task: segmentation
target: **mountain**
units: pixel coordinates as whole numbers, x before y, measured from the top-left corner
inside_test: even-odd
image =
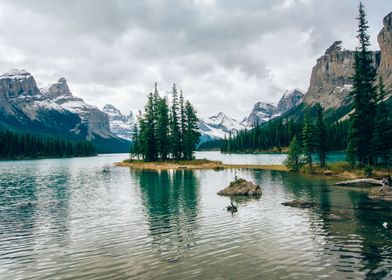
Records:
[[[283,95],[281,99],[279,101],[277,107],[278,114],[283,114],[295,107],[297,106],[303,101],[304,93],[302,90],[298,89],[295,89],[291,90],[286,90]]]
[[[255,124],[258,123],[260,124],[268,121],[272,119],[276,116],[277,112],[277,107],[274,105],[269,103],[263,102],[257,102],[254,106],[249,116],[242,121],[241,124],[247,127],[251,127]]]
[[[383,27],[378,35],[377,39],[380,47],[381,55],[381,59],[380,64],[378,68],[378,73],[383,77],[385,84],[386,88],[392,89],[392,12],[383,18]]]
[[[221,139],[225,137],[228,137],[230,133],[234,134],[240,130],[246,128],[236,120],[225,115],[225,114],[221,112],[217,114],[219,115],[212,116],[205,120],[199,120],[198,124],[201,135],[201,142],[214,139]]]
[[[110,104],[106,104],[103,108],[103,112],[105,112],[109,118],[110,128],[111,132],[118,136],[119,137],[127,140],[131,140],[132,138],[132,132],[136,121],[134,117],[132,112],[129,113],[129,115],[123,115],[119,109]]]
[[[0,128],[9,129],[15,131],[28,132],[47,135],[53,135],[75,140],[87,139],[92,141],[97,148],[98,152],[114,152],[127,151],[129,147],[129,142],[119,138],[110,132],[109,119],[107,115],[94,106],[87,104],[81,99],[72,95],[64,78],[59,79],[56,83],[50,85],[44,88],[39,89],[33,76],[28,71],[15,69],[0,75]]]
[[[352,88],[352,84],[351,77],[354,73],[354,56],[355,52],[350,50],[343,50],[341,47],[341,41],[336,41],[326,50],[325,54],[318,59],[315,66],[313,67],[308,90],[304,98],[304,102],[307,104],[312,105],[319,103],[326,109],[336,109],[340,107],[345,106],[351,103],[351,99],[349,93]],[[372,53],[372,57],[375,69],[377,69],[380,64],[381,53],[378,51]]]
[[[269,121],[283,114],[302,103],[304,94],[301,90],[297,89],[292,90],[286,90],[276,106],[272,104],[264,102],[258,102],[255,104],[253,109],[249,116],[242,121],[241,124],[246,127],[251,127],[257,123],[261,124]]]

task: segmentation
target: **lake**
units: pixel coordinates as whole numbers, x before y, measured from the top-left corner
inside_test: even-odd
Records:
[[[326,178],[301,176],[286,172],[251,170],[143,171],[113,166],[113,163],[127,158],[126,153],[86,158],[37,160],[33,161],[0,161],[0,279],[317,279],[390,279],[392,275],[392,229],[383,228],[384,221],[392,225],[392,203],[372,201],[367,198],[367,192],[359,188],[350,189],[332,186],[335,181]],[[260,199],[236,199],[239,212],[232,215],[224,209],[230,204],[230,199],[215,194],[227,185],[236,175],[261,184],[263,194]],[[240,155],[222,155],[216,152],[202,152],[197,157],[221,160],[226,163],[279,164],[285,156],[276,154]],[[280,204],[293,199],[305,199],[316,203],[315,208],[303,209],[285,207]]]

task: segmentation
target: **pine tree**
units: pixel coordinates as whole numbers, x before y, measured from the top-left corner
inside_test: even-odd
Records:
[[[177,160],[181,159],[182,155],[181,150],[181,129],[179,121],[179,112],[178,95],[176,87],[174,83],[172,90],[172,104],[170,114],[170,133],[171,153],[173,158]]]
[[[198,119],[196,115],[196,112],[193,107],[190,103],[189,101],[186,101],[184,108],[184,159],[189,160],[193,159],[194,156],[193,153],[196,149],[196,147],[199,142],[200,137],[200,133],[198,129],[198,124],[197,126]]]
[[[302,157],[302,149],[297,140],[298,139],[295,135],[290,143],[288,150],[288,154],[287,158],[284,163],[288,168],[289,170],[294,171],[298,171],[300,168],[302,164],[301,155]]]
[[[309,113],[309,109],[308,107],[305,111],[304,116],[304,123],[302,131],[302,142],[303,152],[305,156],[305,163],[310,165],[311,168],[312,164],[312,154],[314,150],[313,135],[313,126],[311,122]]]
[[[359,46],[355,53],[354,74],[352,78],[353,84],[353,89],[351,93],[353,100],[353,107],[354,111],[350,117],[351,123],[349,134],[349,139],[351,152],[355,159],[362,166],[373,163],[372,150],[372,145],[369,145],[369,139],[372,139],[373,126],[374,122],[375,106],[376,93],[375,88],[373,85],[376,73],[372,63],[372,57],[371,52],[367,49],[370,45],[369,40],[369,35],[367,34],[368,26],[363,4],[360,2],[359,8],[358,27],[357,37],[359,41]]]
[[[180,150],[183,157],[185,157],[184,153],[185,151],[185,147],[186,143],[185,143],[186,119],[185,110],[184,99],[182,90],[180,90],[179,105],[179,122],[181,130],[180,131],[180,140],[181,146]]]
[[[384,99],[386,94],[382,77],[380,77],[379,80],[378,92],[376,108],[376,112],[374,120],[374,128],[373,139],[372,143],[374,148],[375,159],[375,163],[377,163],[379,158],[382,160],[384,164],[388,164],[392,146],[391,145],[392,132],[391,121],[388,111],[385,104]]]
[[[321,167],[324,167],[326,162],[327,144],[327,132],[323,117],[323,110],[322,106],[318,103],[315,105],[316,113],[316,124],[314,130],[314,135],[315,151],[318,153]]]
[[[164,161],[168,159],[170,149],[169,134],[169,109],[168,105],[167,100],[166,98],[160,98],[158,102],[158,106],[157,127],[157,138],[158,146],[159,158]]]

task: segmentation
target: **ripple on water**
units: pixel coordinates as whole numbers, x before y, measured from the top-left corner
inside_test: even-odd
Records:
[[[381,226],[383,221],[392,221],[391,205],[377,202],[369,203],[364,193],[334,188],[328,181],[273,171],[199,171],[161,172],[131,171],[125,168],[112,167],[112,163],[121,159],[124,155],[115,156],[109,155],[95,158],[10,162],[0,162],[0,279],[63,279],[72,278],[95,279],[244,279],[385,278],[391,277],[392,265],[392,250],[391,233]],[[257,182],[263,187],[263,194],[260,199],[236,200],[240,211],[232,216],[223,209],[231,202],[228,198],[217,196],[216,192],[228,184],[235,174]],[[317,207],[307,209],[299,209],[281,206],[282,202],[300,198],[315,202]],[[329,220],[330,213],[343,215],[345,219],[338,221]]]

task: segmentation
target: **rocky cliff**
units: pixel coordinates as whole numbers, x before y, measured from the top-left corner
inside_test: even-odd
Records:
[[[323,56],[318,59],[316,64],[312,70],[309,88],[304,98],[304,102],[311,105],[319,102],[325,109],[336,109],[340,107],[348,105],[351,101],[349,94],[352,89],[352,82],[350,78],[354,73],[354,51],[341,49],[341,41],[336,41],[328,48]],[[380,44],[381,51],[372,52],[372,57],[373,65],[385,80],[387,88],[392,86],[392,31],[391,18],[391,14],[384,19],[384,27],[378,36],[378,40]]]
[[[383,78],[387,89],[392,89],[392,12],[386,16],[383,21],[383,27],[377,38],[380,47],[381,53],[381,58],[380,65],[378,69],[378,72]]]

